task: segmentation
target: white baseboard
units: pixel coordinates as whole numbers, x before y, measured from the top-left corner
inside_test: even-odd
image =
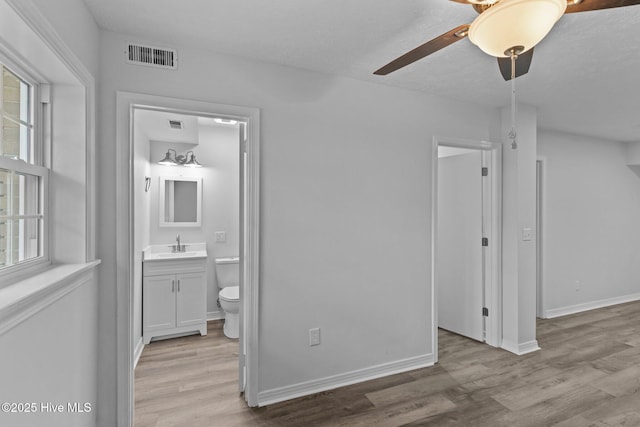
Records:
[[[434,365],[434,359],[433,354],[427,354],[425,355],[379,365],[354,371],[274,389],[263,391],[258,393],[257,400],[258,406],[264,406],[312,394],[378,378]]]
[[[141,355],[144,348],[144,344],[141,336],[140,338],[136,344],[134,351],[134,361],[133,368],[135,369],[139,361]]]
[[[223,319],[225,318],[225,314],[223,310],[216,310],[218,311],[207,312],[207,321],[218,320]]]
[[[507,340],[503,340],[501,348],[517,355],[523,355],[534,352],[540,350],[537,340],[535,340],[523,343],[514,343]]]
[[[547,310],[544,311],[545,318],[553,318],[562,316],[591,310],[610,306],[640,300],[640,293],[628,295],[590,302],[578,304],[570,306]]]

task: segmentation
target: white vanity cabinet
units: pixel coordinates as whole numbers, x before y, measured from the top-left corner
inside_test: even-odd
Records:
[[[194,259],[185,259],[147,260],[143,263],[143,344],[148,344],[153,337],[186,335],[190,333],[198,332],[203,336],[207,334],[206,313],[206,258]]]

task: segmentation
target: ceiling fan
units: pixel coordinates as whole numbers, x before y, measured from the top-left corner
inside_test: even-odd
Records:
[[[449,0],[459,3],[471,5],[480,15],[470,24],[461,25],[433,39],[410,51],[374,72],[377,75],[386,75],[406,66],[467,37],[482,50],[497,58],[502,77],[507,80],[526,74],[529,70],[533,55],[533,47],[544,38],[563,14],[622,7],[640,4],[640,0]]]

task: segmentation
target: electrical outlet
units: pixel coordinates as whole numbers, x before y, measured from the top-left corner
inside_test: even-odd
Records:
[[[522,240],[525,241],[531,241],[533,237],[533,232],[531,228],[524,228],[522,231]]]
[[[226,232],[222,231],[219,231],[215,232],[215,242],[218,243],[225,243],[226,241]]]
[[[576,280],[575,283],[575,288],[576,292],[580,291],[581,288],[581,284],[580,280]]]
[[[320,343],[320,328],[311,328],[313,329],[309,329],[309,346],[313,346],[321,344]]]

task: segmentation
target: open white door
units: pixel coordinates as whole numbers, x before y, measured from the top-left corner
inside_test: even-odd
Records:
[[[484,321],[483,312],[484,288],[482,216],[483,212],[482,197],[482,156],[480,150],[440,158],[438,162],[437,237],[437,276],[438,326],[449,331],[480,341],[484,341]]]
[[[239,136],[239,147],[240,177],[239,184],[240,195],[239,199],[240,203],[240,236],[239,248],[240,252],[239,279],[240,304],[239,321],[239,364],[238,368],[239,390],[241,393],[245,391],[246,383],[246,347],[247,333],[246,328],[247,322],[245,317],[247,312],[246,284],[247,272],[246,252],[247,250],[247,216],[246,211],[247,203],[246,199],[247,195],[247,181],[246,177],[247,165],[246,140],[246,125],[241,122]]]

